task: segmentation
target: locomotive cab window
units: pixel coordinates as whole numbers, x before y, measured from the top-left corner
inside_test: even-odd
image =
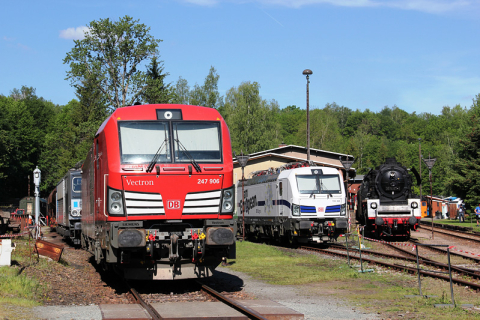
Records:
[[[72,180],[72,191],[76,194],[80,194],[81,190],[81,184],[82,178],[80,177],[73,177]]]
[[[193,159],[198,162],[211,163],[218,163],[222,162],[222,155],[220,133],[220,122],[173,122],[174,150],[175,162],[189,162]]]
[[[163,163],[167,162],[171,162],[170,147],[170,132],[168,122],[152,121],[123,121],[118,123],[119,129],[119,134],[121,157],[121,162],[124,164],[133,164],[150,163],[157,153],[159,154],[157,162]]]
[[[338,175],[297,175],[296,177],[298,189],[301,194],[341,194],[341,187],[340,180]]]

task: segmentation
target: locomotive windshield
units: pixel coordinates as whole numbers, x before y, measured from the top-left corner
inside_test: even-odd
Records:
[[[175,162],[190,162],[189,155],[196,161],[201,162],[221,162],[220,122],[177,122],[173,124],[175,137],[174,140],[175,141],[174,146]],[[182,151],[182,144],[187,151],[188,152]]]
[[[153,122],[147,121],[124,121],[119,123],[119,133],[121,156],[121,162],[125,164],[132,164],[149,163],[155,155],[163,142],[167,139],[164,149],[159,156],[157,162],[163,163],[167,162],[171,162],[169,138],[170,136],[168,122],[161,122],[157,121]]]
[[[81,184],[82,178],[79,176],[72,178],[72,191],[75,193],[80,193],[81,191]]]
[[[180,121],[182,122],[172,121],[171,126],[168,121],[118,121],[121,158],[122,164],[139,164],[150,163],[162,145],[156,163],[170,163],[175,162],[186,163],[191,162],[189,156],[198,162],[222,162],[221,153],[220,122]],[[185,147],[182,151],[179,142]],[[173,146],[173,159],[172,157],[171,146]]]
[[[340,180],[338,175],[296,175],[298,190],[301,194],[341,194],[341,187]]]

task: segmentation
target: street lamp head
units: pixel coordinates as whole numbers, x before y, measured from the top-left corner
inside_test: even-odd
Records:
[[[314,73],[309,69],[305,69],[302,74],[308,76]]]

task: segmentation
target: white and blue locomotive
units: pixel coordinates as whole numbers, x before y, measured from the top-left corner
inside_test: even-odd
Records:
[[[237,190],[238,208],[237,212],[239,233],[243,235],[243,225],[245,225],[245,234],[250,237],[279,240],[285,240],[291,243],[317,243],[330,242],[348,230],[348,220],[346,214],[346,203],[345,190],[342,177],[338,169],[327,167],[311,166],[308,162],[285,165],[279,168],[256,172],[251,179],[244,181],[242,195],[242,181],[238,181]]]
[[[81,225],[82,198],[81,187],[81,180],[82,182],[81,170],[77,169],[70,169],[57,185],[56,188],[57,191],[56,196],[56,215],[55,219],[57,224],[56,231],[65,238],[71,240],[76,245],[80,245]]]

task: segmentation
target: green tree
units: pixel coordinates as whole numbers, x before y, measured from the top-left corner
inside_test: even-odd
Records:
[[[153,57],[149,66],[148,66],[146,75],[147,77],[147,87],[142,95],[143,100],[148,104],[152,104],[169,103],[173,100],[174,94],[172,89],[169,83],[165,83],[165,77],[169,75],[168,73],[164,73],[163,61],[158,61],[157,57]]]
[[[181,77],[180,76],[173,90],[174,95],[173,102],[179,104],[183,104],[187,105],[190,104],[190,88],[187,80]]]
[[[51,122],[54,117],[56,106],[40,97],[37,97],[34,88],[24,86],[20,89],[16,89],[12,90],[10,97],[0,96],[0,136],[1,140],[0,145],[0,189],[2,192],[0,195],[0,202],[5,202],[12,198],[20,198],[27,194],[28,178],[39,163],[40,156],[46,133],[51,129]]]
[[[459,141],[460,146],[458,154],[453,160],[453,165],[446,183],[448,188],[458,196],[464,199],[468,207],[473,208],[480,202],[480,95],[477,95],[470,112],[471,117],[468,124],[470,128],[468,134]]]
[[[274,101],[267,102],[261,98],[259,93],[260,85],[256,82],[244,82],[237,88],[231,88],[227,93],[225,99],[225,104],[222,115],[227,123],[230,130],[232,141],[232,149],[236,151],[242,150],[245,152],[252,153],[278,146],[280,139],[280,127],[277,118],[279,110],[278,103]]]
[[[128,16],[126,16],[113,23],[109,18],[91,22],[83,40],[75,40],[75,46],[66,56],[63,62],[70,65],[70,69],[67,73],[67,77],[71,82],[73,86],[84,81],[88,81],[97,86],[98,90],[103,94],[110,108],[114,109],[128,105],[133,105],[140,95],[144,93],[148,86],[146,72],[139,70],[143,61],[158,56],[158,46],[161,41],[149,34],[150,28]]]
[[[205,79],[204,84],[200,87],[197,83],[193,89],[190,93],[190,104],[195,105],[203,106],[217,109],[220,105],[220,95],[218,91],[218,84],[219,76],[214,67],[212,65],[208,74]]]
[[[280,125],[280,134],[282,138],[282,142],[286,144],[302,145],[305,144],[306,138],[305,134],[301,139],[299,132],[300,128],[304,125],[306,129],[306,111],[301,109],[294,105],[285,107],[279,111],[278,116],[278,121]]]

